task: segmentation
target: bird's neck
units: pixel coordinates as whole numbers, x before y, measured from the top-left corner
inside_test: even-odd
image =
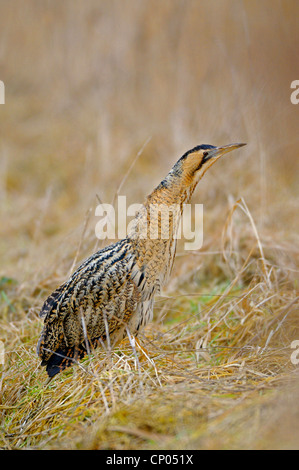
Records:
[[[172,187],[165,187],[161,186],[162,182],[147,198],[146,203],[149,204],[157,204],[172,205],[177,204],[181,206],[190,202],[193,193],[196,186],[196,184],[192,185],[187,185],[181,186],[180,182],[176,182],[170,186]]]
[[[131,231],[129,236],[136,255],[136,259],[140,269],[144,269],[155,274],[159,284],[163,285],[170,273],[173,263],[175,255],[177,234],[181,219],[183,209],[183,205],[189,203],[196,184],[190,185],[179,179],[168,175],[150,195],[146,199],[141,209],[137,214]]]
[[[178,174],[178,169],[177,171],[175,165],[168,174],[146,199],[146,204],[157,204],[172,205],[177,204],[181,206],[190,202],[193,193],[197,185],[198,181],[193,181],[195,180],[187,175]]]

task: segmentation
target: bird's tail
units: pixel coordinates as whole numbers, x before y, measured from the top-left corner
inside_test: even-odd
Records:
[[[41,362],[41,366],[46,366],[46,370],[50,378],[54,377],[57,374],[66,368],[71,366],[78,362],[79,359],[83,358],[86,354],[86,348],[82,345],[78,346],[74,346],[69,348],[59,348],[54,352],[52,354],[48,359]]]

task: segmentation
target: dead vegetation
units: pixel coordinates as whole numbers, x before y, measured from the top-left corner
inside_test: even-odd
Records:
[[[290,362],[290,345],[299,335],[298,313],[299,297],[289,273],[273,266],[261,251],[262,240],[258,240],[259,249],[255,250],[257,241],[247,233],[247,250],[236,250],[243,260],[234,277],[222,279],[225,275],[221,261],[217,266],[215,258],[211,257],[211,270],[219,269],[218,277],[200,282],[190,268],[198,263],[196,257],[186,263],[185,256],[178,259],[175,289],[157,299],[154,323],[150,325],[136,342],[125,340],[117,350],[109,351],[97,350],[76,366],[47,384],[45,371],[40,368],[35,349],[42,322],[37,317],[37,298],[48,291],[48,285],[38,284],[29,295],[27,286],[19,286],[11,280],[2,278],[2,290],[5,294],[6,304],[2,309],[1,337],[5,337],[6,356],[1,375],[1,445],[6,448],[99,448],[122,449],[151,448],[261,448],[298,446],[298,433],[291,428],[282,436],[278,437],[276,420],[283,422],[294,413],[283,399],[286,393],[295,402],[298,384],[298,369]],[[206,258],[205,270],[210,266]]]
[[[299,250],[298,243],[297,126],[288,93],[296,55],[292,48],[297,33],[293,1],[268,8],[256,2],[237,3],[243,7],[236,12],[236,3],[228,1],[214,8],[209,2],[153,1],[131,2],[120,20],[118,3],[87,1],[84,6],[66,1],[51,3],[47,10],[32,1],[26,11],[18,0],[1,6],[7,26],[2,28],[5,63],[6,105],[1,107],[2,118],[0,191],[1,203],[0,337],[5,347],[5,362],[0,367],[0,447],[7,449],[138,449],[299,448],[298,365],[291,363],[291,341],[299,340],[298,295]],[[142,201],[182,152],[201,142],[224,144],[237,140],[249,142],[245,155],[220,161],[199,186],[193,202],[204,202],[204,246],[197,252],[185,252],[181,242],[170,284],[155,304],[155,319],[136,341],[127,339],[114,351],[97,351],[47,384],[46,372],[40,368],[35,349],[42,324],[37,314],[47,294],[63,281],[78,262],[101,245],[94,235],[94,210],[99,201],[111,202],[119,192],[128,196],[128,203]],[[215,41],[206,21],[207,16],[217,26],[220,42]],[[275,21],[283,15],[289,23],[288,33]],[[197,31],[210,47],[200,44],[193,48]],[[273,111],[273,93],[280,112],[278,117]],[[9,54],[14,49],[19,62]],[[230,99],[222,91],[231,90]]]

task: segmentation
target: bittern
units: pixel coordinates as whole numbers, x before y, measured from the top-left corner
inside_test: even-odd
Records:
[[[40,314],[44,319],[44,326],[37,347],[37,353],[42,360],[41,365],[46,367],[49,378],[72,365],[96,347],[107,344],[112,347],[123,339],[126,334],[134,335],[152,319],[154,298],[168,278],[172,268],[176,250],[176,234],[182,213],[183,205],[189,202],[196,186],[207,170],[223,155],[246,144],[237,143],[219,147],[208,145],[199,145],[185,153],[175,164],[168,174],[147,198],[135,217],[133,226],[125,238],[100,250],[84,261],[68,280],[54,291],[43,304]],[[163,236],[163,231],[161,213],[154,212],[150,209],[154,206],[167,208],[179,207],[177,211],[169,211],[168,236]],[[153,219],[158,223],[158,234],[152,236]]]

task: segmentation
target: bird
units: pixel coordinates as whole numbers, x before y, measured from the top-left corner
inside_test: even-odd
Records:
[[[79,266],[70,277],[45,300],[39,315],[44,321],[43,327],[37,346],[37,353],[41,360],[41,366],[45,366],[50,379],[66,368],[72,366],[98,346],[113,348],[127,335],[137,336],[139,331],[152,320],[155,295],[159,294],[170,276],[176,252],[176,235],[185,203],[189,203],[196,186],[206,172],[221,156],[246,144],[241,142],[218,147],[206,144],[198,145],[182,155],[159,185],[149,194],[137,212],[126,237],[94,253]],[[168,214],[167,236],[165,236],[163,212]]]

